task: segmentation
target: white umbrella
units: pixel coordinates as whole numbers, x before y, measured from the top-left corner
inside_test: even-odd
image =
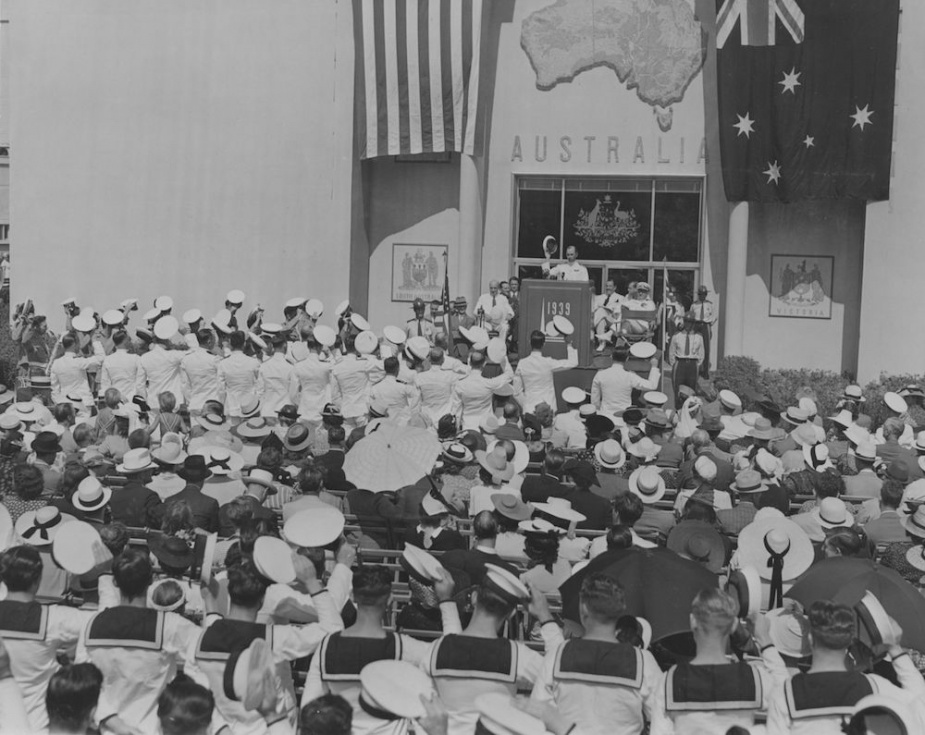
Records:
[[[430,431],[413,427],[381,423],[377,428],[357,443],[346,455],[343,468],[347,479],[357,487],[375,492],[394,491],[414,483],[430,473],[441,452],[441,446],[435,435]]]

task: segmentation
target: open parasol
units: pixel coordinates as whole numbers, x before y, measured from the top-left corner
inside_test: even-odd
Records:
[[[434,434],[426,430],[408,426],[399,426],[381,422],[378,427],[354,445],[346,455],[343,468],[347,479],[357,487],[375,492],[395,491],[403,487],[413,484],[431,472],[441,452],[441,445]]]

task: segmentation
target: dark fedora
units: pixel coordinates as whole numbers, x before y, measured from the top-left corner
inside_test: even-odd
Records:
[[[322,420],[324,424],[331,425],[342,425],[344,421],[343,415],[338,407],[331,403],[327,403],[322,410]]]
[[[300,415],[297,406],[292,404],[288,404],[280,408],[277,412],[278,417],[294,421],[298,419]]]
[[[648,426],[657,430],[666,430],[671,428],[671,423],[665,411],[657,408],[653,408],[648,411],[645,418],[645,424]]]
[[[58,437],[54,432],[48,431],[43,431],[38,433],[32,442],[31,447],[32,451],[38,454],[45,454],[56,453],[62,451]]]
[[[178,570],[184,570],[190,567],[194,560],[194,553],[192,548],[183,540],[177,537],[165,534],[158,534],[149,539],[149,548],[162,566]]]
[[[206,466],[206,460],[204,456],[195,454],[187,457],[182,467],[177,470],[177,475],[188,482],[199,483],[212,476],[212,472]]]

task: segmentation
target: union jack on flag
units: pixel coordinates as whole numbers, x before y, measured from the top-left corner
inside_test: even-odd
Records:
[[[776,42],[776,34],[778,20],[795,43],[803,43],[805,16],[795,0],[724,0],[717,16],[717,48],[723,48],[730,34],[738,23],[741,27],[741,42],[743,46],[773,46]]]

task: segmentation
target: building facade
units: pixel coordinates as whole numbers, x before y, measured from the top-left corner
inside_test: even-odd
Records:
[[[110,0],[10,2],[10,116],[15,175],[11,192],[17,266],[12,298],[30,298],[52,314],[65,291],[100,310],[133,295],[145,301],[170,292],[180,308],[218,309],[228,288],[241,288],[272,315],[294,294],[320,298],[331,310],[345,295],[376,329],[408,320],[414,293],[432,297],[443,285],[438,259],[445,251],[451,294],[474,301],[492,279],[537,276],[546,235],[575,247],[598,289],[610,277],[622,293],[630,281],[647,281],[660,301],[664,271],[683,302],[705,284],[718,315],[712,356],[745,353],[766,366],[820,368],[873,377],[880,371],[923,372],[925,345],[908,335],[900,316],[915,314],[925,264],[916,239],[925,222],[917,173],[925,153],[914,132],[925,120],[922,88],[925,6],[904,4],[897,86],[894,177],[890,201],[730,206],[725,199],[719,165],[714,46],[710,30],[713,0],[610,3],[614,16],[594,19],[589,0],[484,2],[474,155],[454,153],[359,159],[354,121],[358,73],[352,3],[346,0],[301,1],[209,0],[176,6],[145,0],[115,7]],[[798,272],[818,273],[824,299],[782,298]],[[588,51],[589,40],[607,38],[610,47]]]

